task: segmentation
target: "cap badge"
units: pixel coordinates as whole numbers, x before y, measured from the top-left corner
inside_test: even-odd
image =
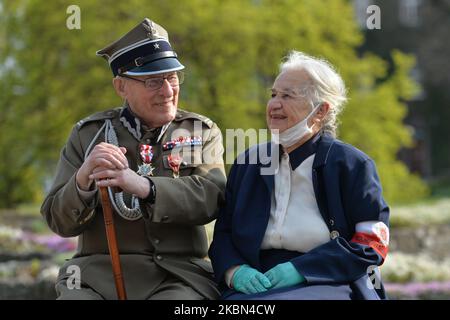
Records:
[[[150,25],[144,24],[143,23],[144,28],[148,31],[147,36],[148,38],[152,39],[157,32],[156,28],[154,26],[152,21],[150,21]]]

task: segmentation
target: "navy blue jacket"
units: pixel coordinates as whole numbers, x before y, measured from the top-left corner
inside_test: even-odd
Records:
[[[355,233],[355,226],[358,222],[369,221],[383,221],[388,227],[389,209],[382,196],[382,190],[374,162],[364,153],[352,146],[325,135],[319,138],[316,153],[312,168],[313,186],[320,212],[330,231],[338,236],[306,253],[290,260],[301,274],[305,277],[308,284],[353,283],[363,292],[369,266],[380,265],[384,262],[383,256],[371,246],[351,241]],[[270,163],[264,164],[259,155],[251,165],[251,159],[258,154],[261,148],[270,155],[271,143],[265,143],[249,149],[237,159],[245,159],[244,164],[234,163],[229,174],[226,191],[226,201],[219,214],[215,227],[213,240],[209,252],[217,283],[224,289],[224,272],[234,265],[247,264],[260,270],[260,249],[270,215],[271,197],[274,186],[274,175],[261,175],[261,168],[269,167]],[[377,293],[384,299],[384,291],[382,287]],[[362,297],[372,294],[361,292]]]

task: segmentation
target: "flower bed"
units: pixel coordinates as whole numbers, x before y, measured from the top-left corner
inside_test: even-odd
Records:
[[[401,300],[410,299],[431,300],[438,299],[450,299],[450,281],[442,282],[433,281],[431,282],[417,282],[404,284],[396,283],[385,283],[385,288],[390,299],[397,299]]]
[[[450,198],[444,198],[437,200],[424,202],[412,205],[392,207],[391,210],[390,223],[391,227],[421,226],[444,224],[450,223]]]
[[[433,259],[428,254],[407,254],[399,252],[389,253],[384,264],[382,265],[381,270],[382,278],[387,282],[403,283],[414,282],[450,281],[450,258],[447,258],[440,261]]]

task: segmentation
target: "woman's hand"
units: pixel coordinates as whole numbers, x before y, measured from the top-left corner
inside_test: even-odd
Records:
[[[274,267],[268,271],[264,274],[270,281],[273,289],[292,286],[299,284],[305,281],[305,279],[297,270],[294,265],[290,261],[285,263],[279,264]]]
[[[268,278],[256,269],[252,268],[247,264],[242,265],[234,272],[232,280],[233,288],[238,291],[242,292],[246,294],[253,294],[268,291],[266,290],[272,286]]]

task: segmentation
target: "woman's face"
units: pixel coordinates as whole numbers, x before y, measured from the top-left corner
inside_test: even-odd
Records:
[[[311,111],[311,106],[304,97],[300,96],[300,89],[303,88],[311,83],[306,73],[301,70],[287,70],[278,75],[271,90],[271,97],[267,104],[266,117],[267,125],[270,130],[278,129],[280,133],[296,124],[306,118]],[[312,123],[309,124],[311,127]]]

